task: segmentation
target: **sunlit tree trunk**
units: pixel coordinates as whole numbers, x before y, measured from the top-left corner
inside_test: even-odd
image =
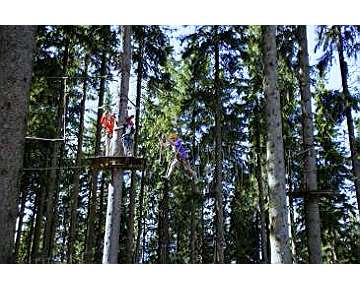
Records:
[[[15,227],[17,215],[17,206],[16,202],[19,191],[20,175],[20,171],[23,163],[24,141],[29,94],[31,82],[34,42],[36,26],[0,26],[0,238],[0,263],[14,263],[14,241]]]
[[[112,179],[108,189],[108,199],[106,221],[104,243],[103,263],[117,263],[118,260],[120,225],[120,214],[123,178],[123,168],[112,168],[111,171]],[[131,26],[123,26],[123,48],[121,70],[121,84],[118,111],[119,124],[124,124],[127,113],[128,98],[131,63]],[[115,140],[116,140],[113,152],[113,156],[123,156],[124,153],[121,140],[121,132],[116,131],[114,135]]]
[[[314,148],[314,133],[311,100],[310,84],[309,63],[309,59],[307,41],[306,26],[299,26],[299,58],[300,70],[299,74],[300,82],[300,87],[302,102],[303,124],[304,163],[304,187],[306,192],[318,190],[317,189],[316,154]],[[310,263],[321,263],[321,252],[320,219],[318,199],[310,195],[305,195],[305,212],[306,230],[308,242],[308,247]]]
[[[28,193],[26,189],[24,187],[22,191],[21,189],[20,202],[20,207],[18,217],[17,228],[16,232],[15,249],[15,259],[17,263],[18,261],[18,257],[20,245],[21,238],[22,234],[23,218],[25,214],[25,206],[27,198]]]
[[[290,249],[288,225],[288,212],[286,198],[284,151],[282,132],[280,101],[279,93],[277,87],[277,59],[276,36],[276,26],[262,26],[263,40],[263,55],[264,71],[266,106],[267,128],[268,135],[267,146],[267,168],[270,202],[269,206],[270,226],[270,236],[271,258],[271,263],[291,263],[292,261]]]
[[[29,229],[27,235],[25,239],[26,248],[26,252],[25,256],[24,263],[30,263],[31,256],[32,240],[33,235],[34,231],[34,226],[35,216],[34,209],[31,215],[30,213],[30,219],[28,223]]]
[[[267,239],[268,234],[267,231],[266,215],[265,204],[265,195],[263,185],[263,180],[262,176],[263,176],[261,160],[261,142],[260,127],[259,129],[260,123],[260,110],[257,105],[255,112],[255,121],[256,131],[255,135],[256,149],[256,178],[258,187],[259,199],[260,223],[261,250],[263,263],[269,263]]]
[[[103,226],[104,228],[105,212],[104,214],[105,209],[105,205],[104,203],[106,187],[105,186],[105,175],[103,174],[101,178],[100,190],[99,195],[99,208],[97,216],[98,216],[97,228],[96,237],[96,243],[95,262],[97,263],[101,263],[102,259],[102,251],[101,251],[103,247],[102,242],[103,244],[104,231]]]

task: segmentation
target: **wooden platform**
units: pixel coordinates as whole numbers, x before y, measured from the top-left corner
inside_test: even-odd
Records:
[[[144,165],[144,160],[143,158],[133,157],[121,157],[103,156],[100,156],[96,157],[91,157],[86,159],[90,161],[90,166],[94,169],[100,170],[104,169],[108,169],[116,167],[126,169],[142,169]]]
[[[306,196],[310,196],[316,198],[333,196],[337,194],[334,191],[330,190],[318,190],[316,191],[303,191],[289,192],[288,195],[294,198],[303,198]]]

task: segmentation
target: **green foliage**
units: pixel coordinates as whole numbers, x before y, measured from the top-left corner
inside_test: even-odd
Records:
[[[166,243],[166,263],[214,263],[216,259],[216,207],[214,190],[215,148],[215,113],[217,108],[214,84],[214,47],[218,42],[220,51],[219,93],[222,105],[222,189],[224,197],[225,263],[263,263],[264,259],[261,247],[261,210],[267,216],[266,149],[265,144],[267,133],[264,110],[261,26],[195,26],[192,33],[180,36],[181,51],[175,51],[171,44],[171,28],[162,26],[133,26],[132,53],[133,78],[142,73],[138,153],[147,160],[143,210],[140,216],[140,171],[137,175],[135,218],[143,224],[140,234],[140,259],[142,263],[159,263],[159,244]],[[113,93],[118,84],[115,78],[121,60],[119,28],[106,26],[39,26],[27,123],[27,135],[48,138],[60,138],[58,124],[64,80],[55,78],[63,75],[66,42],[70,44],[66,75],[74,78],[67,79],[65,145],[58,165],[68,168],[57,172],[57,192],[55,240],[51,262],[67,263],[70,216],[70,200],[73,184],[80,118],[80,101],[83,95],[85,58],[88,58],[87,100],[83,152],[84,166],[81,170],[78,203],[74,263],[83,263],[89,215],[89,199],[93,175],[85,159],[94,155],[97,118],[97,104],[102,74],[102,62],[106,60],[105,104],[103,109],[113,110],[118,96]],[[316,131],[315,142],[317,153],[318,187],[340,193],[327,199],[323,198],[320,204],[323,262],[328,263],[358,263],[360,259],[360,231],[353,193],[351,165],[343,130],[346,104],[342,91],[330,90],[322,77],[332,65],[339,35],[337,27],[319,26],[318,31],[319,41],[316,47],[324,49],[317,71],[312,67],[314,91],[314,122]],[[278,84],[281,100],[288,191],[301,190],[303,186],[302,117],[298,79],[298,59],[297,26],[279,26],[277,32],[278,60]],[[18,254],[18,262],[30,262],[36,217],[40,212],[39,197],[45,192],[44,215],[48,198],[49,170],[25,170],[22,179],[22,191],[26,192],[26,207]],[[174,156],[172,150],[159,148],[160,137],[177,131],[189,153],[191,166],[199,174],[195,187],[180,168],[175,169],[167,185],[162,178]],[[107,198],[107,188],[111,172],[103,172],[98,178],[95,263],[101,262]],[[293,227],[295,256],[297,263],[307,263],[307,255],[303,201],[295,198],[290,206],[294,211]],[[23,167],[50,167],[53,152],[53,143],[26,141]],[[122,197],[119,262],[124,262],[129,212],[130,173],[126,170]],[[356,57],[359,47],[357,26],[343,26],[341,30],[347,57]],[[358,102],[355,89],[351,98],[347,100],[355,110]],[[264,209],[260,209],[260,185],[264,190]],[[46,220],[45,215],[40,222],[42,233]],[[135,238],[140,229],[135,221]],[[40,251],[45,237],[41,234]],[[257,176],[260,163],[262,176]]]

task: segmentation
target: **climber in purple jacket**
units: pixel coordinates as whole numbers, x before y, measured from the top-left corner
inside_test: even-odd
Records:
[[[188,159],[188,155],[187,151],[185,147],[179,138],[178,138],[176,133],[171,133],[168,138],[165,139],[165,142],[170,145],[171,145],[175,153],[174,159],[173,160],[170,165],[168,170],[166,176],[163,176],[164,178],[169,179],[171,174],[178,162],[181,164],[189,177],[192,178],[196,179],[196,172],[192,170]]]

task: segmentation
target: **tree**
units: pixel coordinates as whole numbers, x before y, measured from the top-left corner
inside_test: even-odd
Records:
[[[219,43],[217,27],[215,27],[214,41],[215,63],[214,74],[215,72],[214,85],[215,109],[215,184],[216,206],[216,219],[217,223],[216,227],[217,239],[217,252],[218,256],[217,261],[220,263],[224,263],[224,250],[225,246],[224,233],[223,202],[222,181],[222,164],[223,160],[222,153],[222,106],[221,96],[220,81],[219,52]]]
[[[135,118],[135,129],[134,138],[133,155],[137,157],[138,145],[139,125],[141,98],[141,94],[143,75],[144,44],[145,40],[145,27],[139,27],[139,45],[138,52],[137,73],[136,96],[135,111],[136,109]],[[134,231],[135,213],[135,209],[136,171],[132,169],[131,176],[130,194],[129,211],[128,226],[127,249],[127,263],[130,263],[134,261]]]
[[[52,146],[53,152],[52,151],[51,167],[49,179],[49,185],[46,212],[46,220],[43,243],[42,254],[44,260],[51,261],[57,221],[57,209],[59,197],[58,179],[59,179],[57,168],[63,157],[64,145],[59,142],[53,142]],[[64,52],[62,60],[62,77],[66,77],[62,81],[59,95],[57,113],[57,123],[56,130],[57,136],[65,135],[65,128],[64,124],[66,121],[65,110],[68,103],[67,88],[67,75],[69,63],[70,46],[71,36],[65,34],[63,42],[64,46]]]
[[[101,132],[102,128],[100,123],[100,119],[103,113],[104,98],[106,89],[106,76],[108,73],[108,68],[111,57],[109,49],[111,41],[111,32],[109,26],[104,26],[101,30],[99,54],[100,62],[100,73],[101,77],[98,92],[98,98],[95,137],[95,146],[93,156],[99,156],[101,143]],[[85,263],[91,263],[93,260],[93,252],[95,236],[96,222],[97,188],[98,190],[98,173],[95,171],[92,172],[92,183],[89,192],[89,208],[87,224],[87,230],[85,242],[85,250],[84,257]],[[99,217],[98,227],[100,231],[102,225],[101,220]],[[104,215],[100,210],[99,215]],[[101,236],[99,232],[97,236]],[[100,201],[101,206],[103,205]],[[103,176],[102,180],[104,180]]]
[[[263,38],[263,51],[264,73],[265,82],[264,86],[264,90],[266,98],[266,112],[268,135],[267,144],[267,168],[270,197],[269,213],[270,219],[270,233],[271,263],[292,263],[289,243],[288,222],[287,224],[288,212],[286,202],[285,170],[284,157],[280,103],[280,97],[277,88],[277,60],[276,37],[276,26],[262,26]]]
[[[14,262],[14,236],[17,212],[16,200],[19,191],[20,171],[22,167],[24,144],[25,128],[26,124],[25,120],[26,116],[31,82],[33,54],[36,26],[0,26],[0,114],[1,118],[0,137],[0,203],[0,263],[10,263]]]
[[[122,193],[123,177],[123,169],[119,168],[112,168],[112,179],[108,189],[108,200],[105,231],[104,244],[103,263],[117,263],[118,259],[119,240],[120,228],[120,205]],[[127,107],[131,64],[131,26],[123,26],[123,49],[121,65],[121,84],[118,108],[118,116],[119,124],[124,124],[127,114]],[[124,151],[123,151],[121,139],[121,134],[118,130],[114,135],[115,141],[115,145],[113,149],[113,156],[122,156]]]
[[[316,158],[316,153],[314,149],[314,140],[313,117],[311,101],[310,83],[309,60],[307,42],[306,26],[299,26],[299,65],[300,63],[299,79],[302,102],[303,122],[303,138],[304,160],[304,186],[305,192],[309,192],[305,197],[305,213],[306,227],[308,242],[308,246],[310,263],[321,263],[321,243],[320,220],[318,198],[311,196],[311,191],[317,191],[317,185]]]
[[[68,263],[73,263],[74,257],[74,247],[76,240],[77,213],[78,205],[78,200],[80,188],[80,179],[82,160],[82,155],[84,124],[85,106],[86,104],[87,92],[88,62],[89,56],[87,52],[86,53],[84,61],[84,70],[83,91],[83,95],[81,99],[80,106],[80,117],[78,135],[78,140],[76,157],[74,178],[73,183],[74,186],[72,191],[71,202],[70,224],[68,248]]]
[[[353,53],[355,56],[359,46],[354,46],[350,45],[354,40],[356,33],[355,33],[357,29],[351,26],[333,26],[329,27],[325,26],[320,26],[318,29],[318,33],[319,41],[315,47],[315,51],[322,46],[324,53],[318,65],[321,73],[332,64],[334,49],[336,49],[338,54],[341,77],[341,81],[343,89],[343,94],[342,99],[344,106],[344,111],[346,118],[348,130],[348,136],[350,147],[353,177],[359,212],[360,210],[360,163],[355,140],[354,123],[352,112],[356,103],[350,92],[348,82],[348,65],[346,59],[346,54],[350,57]]]
[[[261,138],[262,136],[260,126],[261,125],[260,121],[261,119],[259,106],[257,104],[255,111],[255,124],[256,128],[255,137],[256,159],[256,176],[258,188],[259,198],[260,221],[261,241],[261,247],[263,258],[264,263],[269,263],[268,250],[268,244],[267,242],[268,238],[268,234],[266,218],[265,213],[266,215],[265,206],[265,195],[263,183],[263,176],[262,163],[261,156],[262,158],[261,149]]]

